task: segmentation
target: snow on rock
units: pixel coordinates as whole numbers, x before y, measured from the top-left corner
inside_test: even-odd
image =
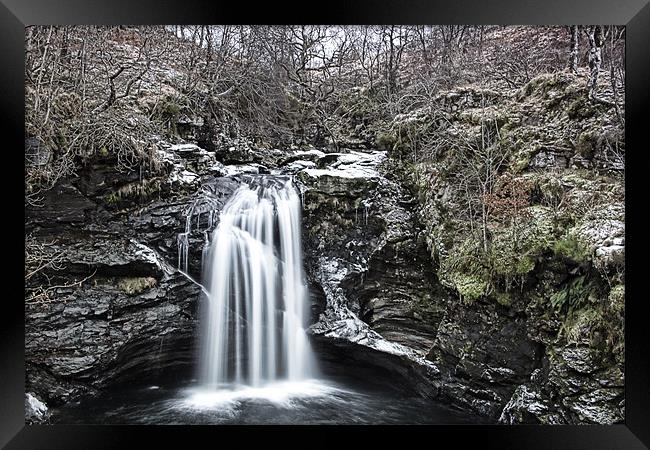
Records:
[[[198,145],[190,143],[185,143],[183,144],[179,144],[173,145],[169,147],[169,150],[173,152],[197,152],[201,150],[202,150]]]
[[[309,189],[330,195],[341,196],[358,195],[381,182],[382,177],[378,170],[379,166],[386,158],[386,152],[381,151],[365,152],[353,151],[349,153],[334,153],[326,154],[315,163],[318,168],[310,167],[297,172],[298,179]]]
[[[168,275],[177,271],[167,263],[164,258],[160,257],[153,249],[145,245],[140,243],[133,239],[129,239],[129,241],[135,248],[134,254],[139,260],[148,262],[153,264],[159,269],[166,275]]]
[[[171,168],[169,173],[168,182],[173,185],[180,186],[193,186],[198,184],[200,176],[193,172],[186,169],[186,161],[194,161],[198,167],[211,167],[216,163],[214,154],[209,152],[195,144],[185,143],[158,148],[157,152],[160,160]]]
[[[316,178],[326,176],[341,178],[369,178],[374,177],[376,173],[371,170],[358,170],[350,169],[346,170],[328,169],[305,169],[303,172],[312,177]]]
[[[322,151],[314,149],[310,149],[312,150],[302,150],[294,151],[293,154],[295,156],[300,157],[303,159],[309,159],[308,156],[313,156],[317,158],[321,158],[325,156],[327,154]]]
[[[184,169],[179,171],[175,171],[170,174],[169,180],[172,184],[176,183],[187,184],[193,184],[198,181],[199,176],[193,172]]]
[[[311,169],[316,168],[316,162],[301,160],[297,160],[284,165],[281,169],[272,171],[272,173],[282,174],[289,173],[294,174],[304,169]]]
[[[308,176],[317,178],[324,176],[343,178],[379,178],[381,174],[376,170],[380,163],[386,159],[386,151],[374,151],[369,153],[353,151],[349,153],[333,154],[324,155],[321,159],[336,156],[336,160],[331,163],[324,169],[306,169],[302,171]]]
[[[623,262],[625,251],[625,237],[624,204],[620,203],[614,203],[592,210],[576,228],[576,232],[582,241],[586,243],[590,250],[594,252],[596,265],[604,266],[615,265]]]
[[[29,392],[25,394],[25,418],[27,423],[43,423],[48,419],[49,415],[49,411],[46,405],[42,401],[38,399],[34,393]]]

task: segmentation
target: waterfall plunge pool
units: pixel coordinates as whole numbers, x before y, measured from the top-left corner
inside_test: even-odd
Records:
[[[418,397],[412,397],[390,390],[364,386],[355,381],[311,379],[297,382],[281,381],[270,382],[258,387],[242,386],[224,386],[216,390],[205,390],[191,380],[185,386],[155,385],[107,390],[99,396],[86,398],[53,411],[52,422],[68,424],[153,424],[206,425],[295,425],[362,424],[463,424],[481,423],[485,420],[468,413],[456,411],[434,401]]]

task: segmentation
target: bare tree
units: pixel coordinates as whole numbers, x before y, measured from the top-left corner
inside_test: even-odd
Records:
[[[598,85],[598,80],[602,62],[602,48],[604,43],[602,26],[597,25],[595,26],[591,26],[586,32],[588,37],[589,47],[589,61],[590,74],[588,82],[588,95],[591,100],[596,100],[596,92]]]
[[[579,44],[579,33],[577,24],[570,27],[570,45],[569,64],[569,68],[573,73],[577,73],[578,66]]]

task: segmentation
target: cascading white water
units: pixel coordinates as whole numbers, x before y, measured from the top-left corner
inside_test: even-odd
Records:
[[[294,381],[311,378],[313,369],[313,359],[305,329],[308,309],[308,296],[303,269],[301,242],[301,204],[299,195],[291,180],[269,178],[241,186],[222,209],[218,226],[213,233],[209,248],[204,257],[204,284],[207,289],[207,297],[201,319],[203,323],[203,343],[201,359],[201,381],[204,386],[214,388],[233,383],[259,386],[267,382],[284,379]]]

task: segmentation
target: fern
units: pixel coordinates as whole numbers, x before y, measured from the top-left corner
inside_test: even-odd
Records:
[[[595,288],[594,283],[582,275],[566,283],[564,287],[550,297],[550,301],[553,308],[558,312],[563,310],[570,311],[578,309],[588,301],[589,295]]]

